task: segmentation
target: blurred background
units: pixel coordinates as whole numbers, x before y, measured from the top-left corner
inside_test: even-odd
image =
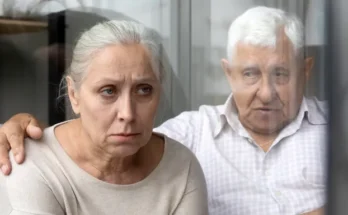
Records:
[[[325,79],[322,49],[324,42],[324,0],[178,0],[101,0],[97,1],[87,0],[0,0],[0,40],[3,44],[1,49],[0,98],[0,122],[3,122],[12,115],[19,112],[29,112],[48,124],[53,124],[63,119],[62,112],[58,111],[64,107],[63,103],[58,107],[56,103],[57,93],[55,89],[68,62],[64,62],[60,59],[68,59],[72,46],[81,31],[105,19],[113,19],[126,18],[136,20],[159,31],[164,39],[164,44],[172,69],[165,85],[166,97],[163,102],[160,115],[157,119],[158,123],[185,110],[197,109],[201,104],[223,104],[229,94],[230,90],[220,65],[220,60],[226,56],[227,31],[231,22],[244,11],[251,6],[262,5],[281,8],[296,14],[302,19],[306,27],[306,55],[315,56],[315,68],[306,94],[310,96],[316,95],[320,99],[325,99]]]
[[[185,0],[44,0],[0,0],[0,122],[4,122],[11,116],[20,112],[31,113],[50,126],[71,117],[71,113],[64,105],[64,99],[57,103],[59,82],[69,62],[72,47],[81,31],[107,19],[127,19],[136,20],[157,30],[163,37],[163,42],[171,68],[164,86],[165,93],[156,125],[186,110],[193,110],[204,104],[216,105],[223,104],[231,92],[220,65],[220,59],[226,57],[226,44],[228,27],[235,18],[251,6],[262,5],[279,8],[293,13],[302,19],[305,26],[305,56],[314,56],[315,62],[310,81],[306,90],[306,96],[316,96],[320,100],[329,100],[330,114],[330,130],[328,139],[329,171],[328,207],[327,215],[347,214],[348,184],[348,138],[347,134],[348,102],[346,89],[348,78],[346,70],[348,63],[346,57],[348,53],[348,14],[346,10],[348,2],[343,0]]]

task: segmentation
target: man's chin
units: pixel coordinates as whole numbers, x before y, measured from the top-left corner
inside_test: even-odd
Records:
[[[268,123],[268,126],[262,125],[256,125],[252,126],[252,128],[251,130],[255,133],[263,135],[271,135],[278,134],[284,126],[280,125],[269,125]]]
[[[254,132],[258,134],[265,135],[271,135],[275,134],[279,132],[279,129],[275,129],[269,128],[268,129],[264,128],[256,128],[258,129],[253,129]]]

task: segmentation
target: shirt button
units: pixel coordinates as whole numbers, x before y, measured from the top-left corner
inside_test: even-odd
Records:
[[[276,197],[280,197],[282,194],[280,191],[276,191],[275,194]]]

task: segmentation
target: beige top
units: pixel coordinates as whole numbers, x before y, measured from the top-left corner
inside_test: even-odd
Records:
[[[79,167],[65,152],[54,135],[54,125],[44,130],[44,136],[41,141],[26,140],[26,161],[21,165],[17,165],[11,156],[13,167],[12,175],[5,177],[0,173],[0,215],[26,215],[30,214],[61,215],[73,215],[84,214],[99,215],[108,214],[133,215],[137,214],[152,215],[182,214],[193,215],[203,215],[208,213],[206,186],[202,170],[196,158],[188,148],[165,136],[165,147],[162,159],[158,165],[149,176],[137,183],[128,185],[117,185],[104,182],[90,175]]]

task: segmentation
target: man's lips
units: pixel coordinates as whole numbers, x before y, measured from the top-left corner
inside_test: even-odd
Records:
[[[255,110],[267,112],[268,111],[278,111],[281,109],[277,108],[265,107],[261,107],[259,108],[255,108]]]

